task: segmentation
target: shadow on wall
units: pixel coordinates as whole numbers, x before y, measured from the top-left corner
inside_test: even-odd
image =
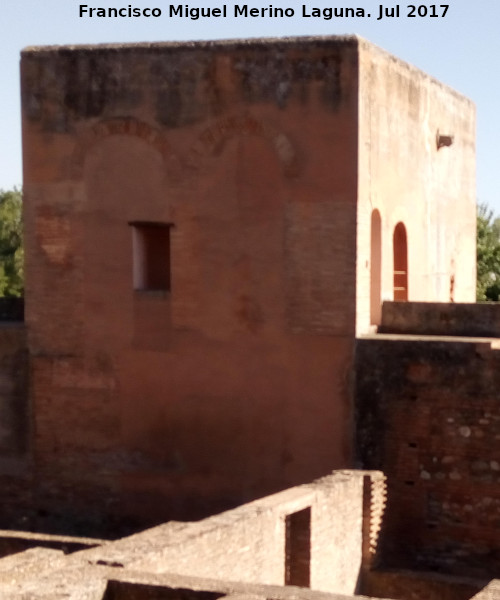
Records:
[[[24,322],[24,298],[18,298],[2,297],[0,300],[0,322]]]

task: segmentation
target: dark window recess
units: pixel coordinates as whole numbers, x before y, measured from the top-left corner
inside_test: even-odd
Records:
[[[399,222],[395,228],[393,236],[393,253],[394,275],[394,301],[408,301],[408,249],[406,229],[403,223]]]
[[[310,507],[287,516],[285,522],[285,585],[293,585],[303,587],[310,587],[310,581],[311,538],[311,509]]]
[[[4,297],[0,299],[0,321],[11,321],[24,322],[24,298],[10,297]]]
[[[171,291],[170,252],[170,237],[171,225],[158,223],[137,223],[131,223],[133,238],[133,281],[135,290],[152,291]]]

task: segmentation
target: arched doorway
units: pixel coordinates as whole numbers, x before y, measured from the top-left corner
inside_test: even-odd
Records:
[[[408,301],[408,259],[407,236],[406,229],[403,223],[399,221],[394,230],[393,240],[394,270],[394,301]]]
[[[370,274],[370,323],[373,325],[379,325],[381,321],[381,271],[382,255],[381,232],[381,217],[379,211],[375,209],[372,211],[371,220],[371,251]]]

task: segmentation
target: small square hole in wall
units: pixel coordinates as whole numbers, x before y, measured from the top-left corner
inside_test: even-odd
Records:
[[[171,288],[170,257],[170,234],[172,225],[152,222],[133,222],[129,224],[132,228],[133,268],[133,282],[134,290],[143,291],[164,291],[169,292]]]

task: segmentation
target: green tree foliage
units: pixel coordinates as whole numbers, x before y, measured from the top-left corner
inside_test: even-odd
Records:
[[[479,204],[477,211],[477,301],[498,301],[500,296],[500,218],[493,219],[493,213],[486,204]]]
[[[23,295],[23,267],[24,257],[22,233],[22,192],[18,189],[4,191],[0,189],[0,297],[19,297]]]

